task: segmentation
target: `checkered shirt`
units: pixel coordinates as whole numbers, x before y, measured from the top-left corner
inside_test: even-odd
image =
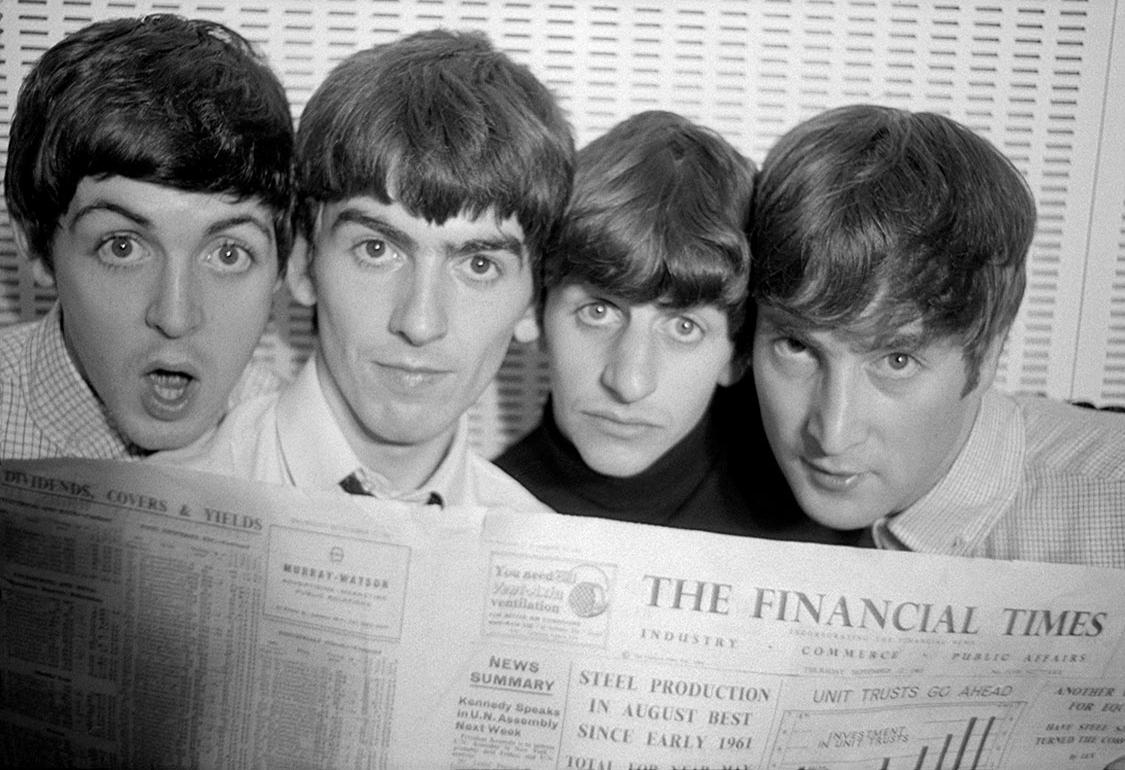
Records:
[[[979,414],[965,446],[944,479],[908,510],[875,523],[874,534],[878,547],[938,553],[1125,568],[1125,415],[1083,408],[1043,398],[1013,397],[992,390],[984,395]]]
[[[99,459],[135,459],[149,454],[120,435],[103,405],[83,379],[67,351],[62,332],[60,310],[57,302],[44,317],[36,321],[10,326],[0,332],[0,459],[30,459],[68,456]],[[281,378],[263,365],[250,365],[231,396],[232,403],[277,390],[282,383]]]

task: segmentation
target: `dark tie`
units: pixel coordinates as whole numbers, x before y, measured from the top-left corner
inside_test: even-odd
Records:
[[[347,494],[358,495],[373,496],[366,488],[354,471],[339,481],[339,485]]]
[[[356,472],[352,472],[339,482],[339,486],[346,492],[353,495],[373,496],[360,479]],[[427,505],[437,505],[444,508],[444,501],[441,495],[435,491],[431,491],[426,502]]]

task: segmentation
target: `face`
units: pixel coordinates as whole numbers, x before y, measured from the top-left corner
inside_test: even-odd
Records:
[[[220,195],[187,192],[121,177],[89,178],[82,180],[52,242],[53,270],[41,260],[33,262],[37,279],[56,286],[61,307],[64,336],[70,355],[125,437],[144,449],[155,450],[183,447],[215,425],[226,409],[228,396],[246,366],[267,321],[278,276],[277,253],[271,212],[259,202]]]
[[[395,446],[409,458],[436,460],[447,448],[462,414],[476,401],[498,370],[513,336],[528,342],[537,336],[532,305],[532,273],[521,227],[514,218],[497,221],[490,211],[473,220],[460,215],[437,225],[412,215],[397,201],[386,205],[371,197],[358,197],[323,205],[308,259],[298,250],[292,263],[290,285],[297,300],[317,304],[319,351],[322,362],[322,387],[351,445],[369,463],[386,461],[383,454]]]
[[[632,304],[583,284],[570,282],[549,291],[543,316],[545,341],[550,363],[553,413],[560,430],[573,443],[588,466],[602,474],[618,477],[634,476],[648,468],[696,426],[704,414],[717,386],[733,382],[732,349],[725,312],[710,304],[678,310],[655,303]]]
[[[995,355],[987,356],[974,391],[962,396],[967,377],[962,348],[951,339],[922,343],[919,323],[903,327],[892,341],[876,346],[842,331],[812,330],[775,310],[760,308],[754,337],[753,368],[766,435],[781,467],[802,508],[815,520],[837,529],[853,529],[869,525],[885,515],[906,510],[944,476],[961,449],[974,422],[982,395],[995,373]]]

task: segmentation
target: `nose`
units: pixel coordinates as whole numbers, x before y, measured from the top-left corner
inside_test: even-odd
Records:
[[[411,345],[421,346],[442,338],[447,333],[447,318],[445,304],[445,292],[438,269],[428,269],[424,264],[404,273],[390,321],[391,331],[407,340]]]
[[[168,338],[178,338],[188,335],[202,324],[204,317],[200,294],[202,288],[190,257],[169,256],[164,262],[146,311],[146,323]]]
[[[603,370],[601,379],[602,383],[619,400],[626,403],[637,402],[650,394],[655,390],[657,379],[658,353],[651,335],[647,330],[637,326],[627,324],[610,350],[610,358]]]
[[[867,432],[867,407],[860,374],[846,371],[828,371],[822,375],[816,388],[807,424],[808,433],[817,443],[826,455],[840,455],[863,441]]]

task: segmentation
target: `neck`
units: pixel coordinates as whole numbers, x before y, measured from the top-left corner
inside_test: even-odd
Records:
[[[357,459],[365,468],[378,474],[398,493],[407,493],[416,490],[432,477],[451,447],[457,428],[456,423],[444,432],[423,442],[407,443],[390,440],[367,428],[358,414],[353,410],[330,380],[326,365],[321,358],[318,362],[318,376],[332,415]]]

